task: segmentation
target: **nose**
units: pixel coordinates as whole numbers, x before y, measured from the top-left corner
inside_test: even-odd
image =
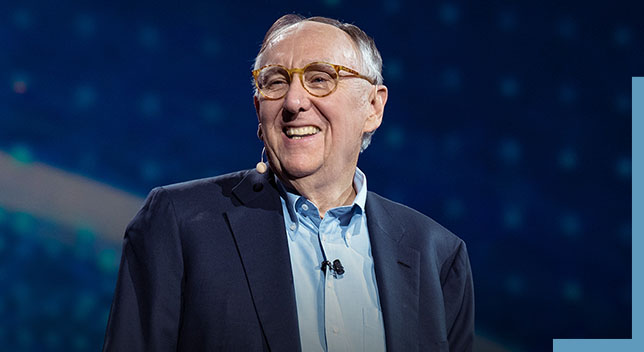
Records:
[[[306,111],[311,108],[311,97],[309,93],[303,87],[299,78],[297,75],[293,75],[293,79],[285,96],[284,97],[283,108],[291,113],[296,113]]]

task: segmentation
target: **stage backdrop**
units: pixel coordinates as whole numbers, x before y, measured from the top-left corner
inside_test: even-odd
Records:
[[[267,28],[285,12],[328,16],[357,24],[374,38],[384,58],[384,75],[390,94],[382,125],[358,164],[368,177],[369,189],[415,208],[438,221],[467,241],[475,280],[477,345],[481,351],[548,351],[554,338],[629,338],[631,333],[631,133],[630,77],[644,73],[642,5],[628,7],[625,2],[596,3],[585,1],[519,3],[511,1],[464,1],[413,2],[398,0],[354,1],[335,0],[297,1],[176,2],[172,1],[139,2],[118,0],[101,2],[73,1],[25,1],[0,3],[0,351],[96,351],[101,347],[118,267],[123,230],[152,187],[254,167],[262,148],[256,137],[257,121],[252,102],[251,64]]]

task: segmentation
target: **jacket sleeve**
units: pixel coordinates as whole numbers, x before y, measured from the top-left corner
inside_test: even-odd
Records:
[[[449,350],[455,352],[467,352],[473,350],[474,328],[474,294],[472,274],[469,260],[465,244],[462,241],[461,244],[457,249],[448,274],[442,285],[446,311],[446,324],[448,336]]]
[[[173,203],[162,188],[156,188],[150,192],[143,207],[128,226],[124,237],[122,254],[114,298],[112,304],[105,336],[103,351],[176,351],[181,317],[183,264],[179,228]]]

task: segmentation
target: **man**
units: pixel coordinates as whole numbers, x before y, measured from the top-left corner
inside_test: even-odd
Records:
[[[381,79],[381,58],[372,40],[357,27],[326,18],[285,15],[269,29],[255,63],[255,105],[259,121],[258,137],[263,141],[271,170],[267,172],[262,161],[256,169],[154,189],[126,232],[119,276],[105,339],[104,351],[471,351],[474,325],[472,278],[465,243],[429,218],[411,209],[367,191],[366,177],[357,167],[358,157],[381,122],[388,92]]]

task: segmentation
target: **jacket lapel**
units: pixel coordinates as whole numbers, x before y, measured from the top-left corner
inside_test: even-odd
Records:
[[[275,351],[300,351],[300,346],[297,313],[289,251],[279,195],[272,180],[272,172],[263,175],[251,170],[232,191],[242,205],[226,213],[244,268],[256,310],[270,350]]]
[[[382,199],[369,191],[366,203],[367,222],[375,268],[375,272],[384,322],[387,351],[418,351],[418,319],[419,297],[419,269],[420,253],[416,250],[400,243],[404,233],[404,227],[384,208]]]

